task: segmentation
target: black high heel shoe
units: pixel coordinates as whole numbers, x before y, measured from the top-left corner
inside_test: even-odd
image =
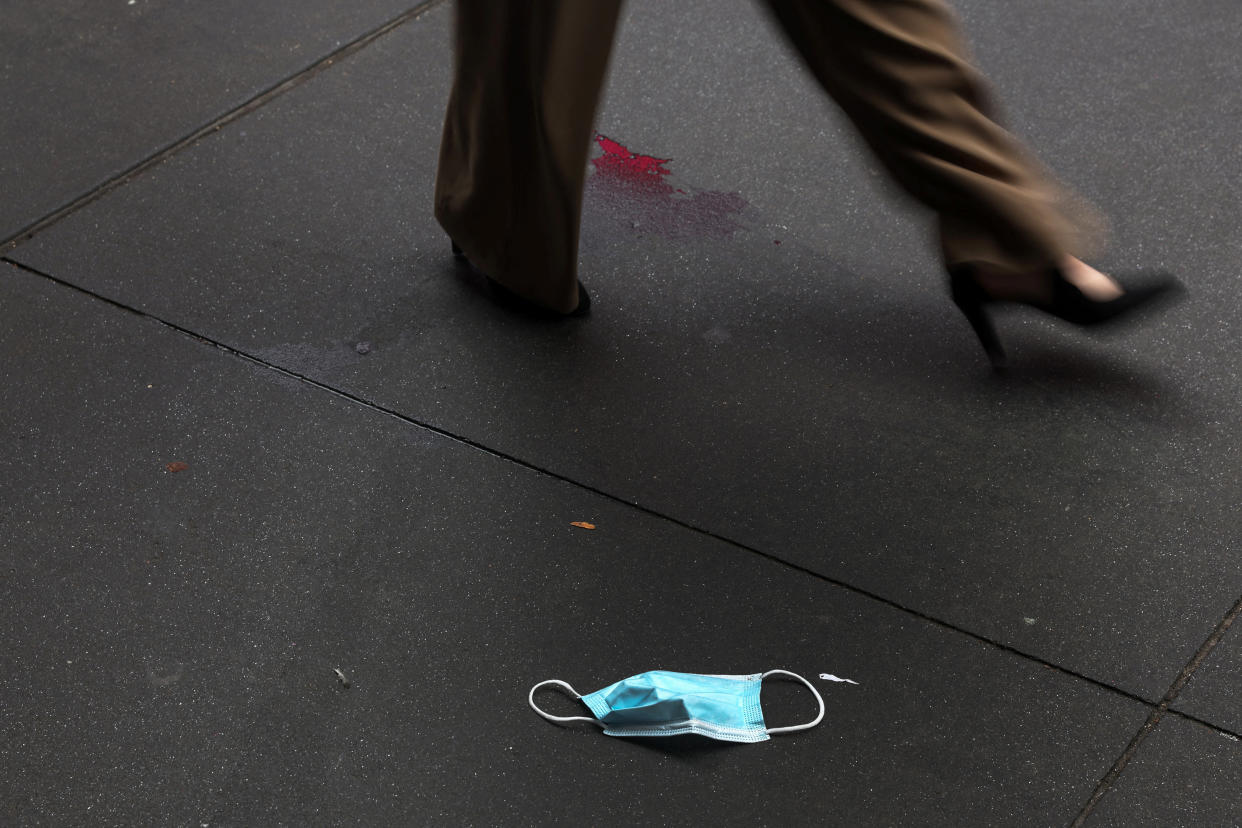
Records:
[[[450,240],[452,252],[455,258],[468,266],[485,279],[490,294],[497,303],[509,308],[534,316],[549,318],[569,317],[574,318],[583,317],[589,314],[591,303],[590,297],[582,283],[578,282],[579,303],[572,312],[562,314],[540,306],[514,293],[475,267],[456,243]]]
[[[1088,297],[1076,286],[1067,280],[1060,268],[1050,268],[1048,273],[1052,286],[1052,296],[1048,302],[997,299],[987,294],[980,285],[976,267],[970,263],[949,268],[949,277],[952,299],[970,323],[993,367],[1003,367],[1006,363],[1006,357],[986,308],[987,305],[1010,301],[1027,305],[1081,327],[1093,326],[1121,319],[1140,309],[1153,309],[1160,301],[1170,299],[1183,291],[1182,285],[1173,275],[1166,273],[1135,274],[1115,280],[1124,292],[1112,300],[1095,300]]]

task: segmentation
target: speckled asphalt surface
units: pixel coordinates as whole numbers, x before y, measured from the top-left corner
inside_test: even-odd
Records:
[[[51,3],[7,10],[0,37],[0,307],[0,440],[0,758],[0,820],[9,825],[507,824],[1194,825],[1239,823],[1242,646],[1231,622],[1240,605],[1239,236],[1242,6],[1209,0],[1190,13],[1148,0],[961,1],[961,18],[1016,132],[1114,222],[1104,268],[1169,267],[1189,283],[1189,299],[1158,318],[1099,340],[1019,313],[1000,320],[1014,367],[993,376],[946,296],[921,212],[896,196],[755,4],[731,0],[626,5],[588,185],[580,263],[595,306],[587,320],[541,323],[495,308],[455,265],[428,209],[450,61],[448,2],[230,3],[209,10],[156,0]],[[811,677],[828,703],[822,726],[754,746],[690,738],[628,741],[542,721],[525,704],[531,684],[560,677],[585,692],[652,668],[719,674],[785,668]],[[799,685],[772,680],[762,695],[769,725],[796,723],[814,711]],[[661,187],[637,186],[607,156],[627,152],[659,159]],[[545,703],[568,716],[575,704],[549,693]]]

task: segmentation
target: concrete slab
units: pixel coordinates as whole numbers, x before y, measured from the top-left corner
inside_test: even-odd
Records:
[[[1228,107],[1242,85],[1219,55],[1241,12],[1218,3],[1214,28],[1187,21],[1156,30],[1096,3],[1062,3],[1011,27],[972,1],[965,16],[1024,124],[1042,124],[1036,143],[1061,170],[1069,157],[1116,218],[1124,245],[1105,263],[1167,265],[1191,276],[1193,300],[1152,323],[1099,343],[1026,317],[1002,320],[1017,367],[1004,379],[989,375],[965,325],[947,301],[920,226],[892,202],[853,140],[816,99],[757,10],[713,0],[711,6],[630,3],[599,130],[634,151],[669,159],[671,190],[649,199],[598,173],[589,187],[581,262],[597,311],[585,322],[548,325],[505,316],[459,279],[429,209],[441,109],[448,81],[448,9],[436,9],[42,234],[13,253],[23,262],[394,410],[1154,700],[1242,591],[1242,570],[1228,540],[1236,534],[1240,433],[1237,340],[1242,318],[1230,265],[1238,241],[1222,215],[1189,198],[1190,191],[1232,204],[1240,179],[1209,174],[1237,152],[1231,134],[1171,117],[1189,101]],[[1089,59],[1112,61],[1107,86],[1084,81],[1071,105],[1062,85],[1017,87],[1019,68],[1040,64],[1067,20],[1128,47],[1104,56],[1098,47],[1057,68],[1054,78],[1090,74]],[[1103,122],[1081,119],[1116,100],[1130,101],[1135,140],[1101,145]],[[1186,98],[1185,80],[1200,60],[1211,61],[1199,98]],[[1145,246],[1131,227],[1150,229],[1156,203],[1164,229]],[[1148,57],[1178,54],[1185,66],[1162,74]]]
[[[0,379],[13,403],[0,410],[0,519],[1,727],[1,800],[8,823],[227,824],[285,823],[628,824],[668,821],[959,825],[1068,822],[1147,713],[1145,707],[1104,689],[828,584],[822,580],[461,444],[5,265],[0,290],[8,324],[0,332]],[[857,685],[820,682],[829,710],[821,728],[757,745],[730,746],[689,738],[665,742],[612,740],[588,726],[558,727],[538,718],[526,707],[526,691],[537,680],[559,676],[587,692],[648,668],[746,673],[775,666],[854,679]],[[768,724],[795,723],[814,711],[799,685],[773,682],[763,690]],[[549,693],[544,703],[568,715],[576,705]]]
[[[1176,826],[1234,825],[1242,821],[1242,803],[1236,794],[1242,782],[1242,748],[1237,738],[1177,717],[1167,717],[1142,744],[1138,752],[1085,824],[1091,826],[1124,826],[1147,825]]]
[[[412,0],[361,0],[345,4],[314,0],[290,6],[234,0],[209,5],[142,0],[101,3],[87,0],[8,4],[0,37],[0,100],[5,101],[0,133],[0,237],[4,239],[336,49],[416,5]]]

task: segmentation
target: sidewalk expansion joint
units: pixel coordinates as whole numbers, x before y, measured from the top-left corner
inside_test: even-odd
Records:
[[[1160,701],[1153,709],[1147,719],[1109,770],[1100,781],[1077,817],[1070,827],[1075,828],[1084,824],[1100,801],[1110,790],[1138,750],[1141,744],[1169,712],[1180,717],[1203,724],[1226,735],[1238,738],[1238,734],[1203,721],[1196,717],[1168,710],[1199,667],[1224,636],[1242,611],[1242,597],[1240,597],[1216,626],[1179,673]]]
[[[355,53],[396,28],[423,15],[447,0],[424,0],[390,20],[344,44],[290,75],[260,91],[245,101],[102,182],[91,189],[34,221],[11,236],[0,241],[0,251],[10,250],[84,207],[230,123],[252,112],[310,79],[337,62]]]

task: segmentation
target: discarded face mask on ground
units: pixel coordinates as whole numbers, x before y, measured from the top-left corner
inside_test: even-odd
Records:
[[[771,735],[808,729],[819,724],[824,715],[824,702],[818,691],[803,677],[785,670],[771,670],[762,674],[742,675],[710,675],[657,671],[641,673],[584,696],[567,683],[556,679],[540,682],[531,689],[528,699],[531,708],[545,719],[560,723],[583,721],[602,726],[606,734],[614,736],[669,736],[693,733],[724,741],[749,743],[767,740]],[[766,728],[760,702],[761,681],[771,675],[786,675],[800,681],[810,689],[819,705],[819,714],[807,724],[775,728]],[[553,684],[565,688],[590,709],[595,718],[577,716],[561,717],[548,714],[536,705],[533,695],[542,687]]]

